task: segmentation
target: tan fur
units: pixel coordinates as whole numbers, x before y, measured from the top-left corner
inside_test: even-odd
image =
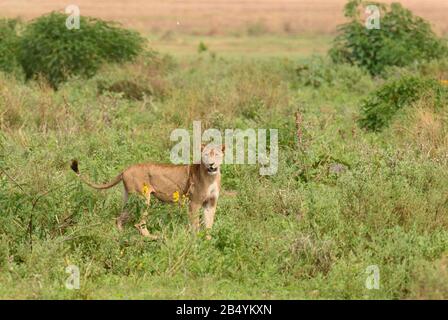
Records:
[[[183,195],[189,198],[189,216],[192,229],[196,233],[199,229],[199,209],[204,207],[204,224],[207,231],[207,238],[210,238],[209,231],[212,227],[220,191],[221,179],[220,166],[222,161],[224,148],[212,147],[202,151],[202,164],[184,165],[179,165],[148,163],[136,164],[129,167],[109,182],[105,184],[96,184],[91,182],[79,173],[77,160],[73,161],[71,167],[84,183],[96,189],[108,189],[123,181],[124,189],[124,203],[126,204],[129,193],[138,193],[145,197],[148,207],[151,195],[164,202],[174,202],[178,197],[181,201]],[[146,227],[147,211],[135,226],[144,237],[157,238],[150,234]],[[121,230],[129,218],[129,213],[125,209],[117,219],[117,227]]]

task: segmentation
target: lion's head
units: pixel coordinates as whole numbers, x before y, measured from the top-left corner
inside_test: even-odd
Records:
[[[207,171],[208,175],[215,175],[220,171],[220,167],[223,161],[224,157],[225,145],[213,145],[202,145],[201,150],[201,162]]]

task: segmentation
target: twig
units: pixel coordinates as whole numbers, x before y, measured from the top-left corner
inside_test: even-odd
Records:
[[[17,186],[26,194],[29,196],[25,191],[20,184],[15,181],[15,179],[10,176],[6,171],[1,168],[0,169],[3,174],[4,174]]]
[[[192,247],[186,246],[182,251],[179,257],[176,261],[166,272],[166,273],[171,275],[177,270],[180,265],[184,260],[186,256],[190,251],[190,248]]]
[[[47,195],[60,187],[56,187],[52,189],[46,191],[34,197],[27,193],[23,187],[3,169],[1,168],[0,167],[1,172],[7,176],[25,195],[31,202],[32,208],[27,230],[26,231],[29,237],[29,243],[31,252],[33,249],[33,242],[32,238],[33,228],[33,213],[36,206],[39,200],[43,197]]]
[[[301,149],[303,146],[303,130],[302,132],[303,119],[301,114],[298,110],[295,114],[296,133],[297,139],[297,144],[299,149]]]
[[[30,249],[32,252],[33,248],[33,242],[32,238],[33,226],[33,213],[38,201],[43,197],[57,189],[59,189],[59,187],[55,187],[55,188],[48,190],[45,192],[39,195],[39,193],[32,201],[32,206],[30,218],[28,227],[29,237]]]
[[[89,225],[80,227],[72,232],[72,233],[62,238],[57,240],[56,242],[59,243],[61,242],[71,240],[79,237],[82,235],[72,236],[79,231],[84,229],[93,227],[101,224],[101,222],[100,222]]]

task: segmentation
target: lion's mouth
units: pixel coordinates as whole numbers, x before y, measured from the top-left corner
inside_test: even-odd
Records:
[[[207,169],[208,173],[215,174],[213,173],[217,173],[218,169],[218,167],[212,168],[214,167],[208,167]]]

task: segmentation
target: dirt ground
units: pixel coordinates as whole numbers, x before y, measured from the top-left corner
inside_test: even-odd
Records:
[[[29,19],[54,10],[63,10],[69,4],[77,4],[80,8],[81,14],[119,21],[125,25],[146,32],[162,32],[176,31],[184,33],[205,35],[226,34],[238,34],[242,32],[263,33],[271,32],[278,33],[331,33],[335,31],[335,27],[344,20],[342,9],[347,0],[212,0],[183,0],[179,1],[169,0],[160,1],[152,0],[77,0],[69,2],[57,0],[0,0],[0,16],[14,17],[18,16]],[[448,0],[400,0],[401,3],[419,15],[431,21],[438,32],[443,33],[448,33]]]

